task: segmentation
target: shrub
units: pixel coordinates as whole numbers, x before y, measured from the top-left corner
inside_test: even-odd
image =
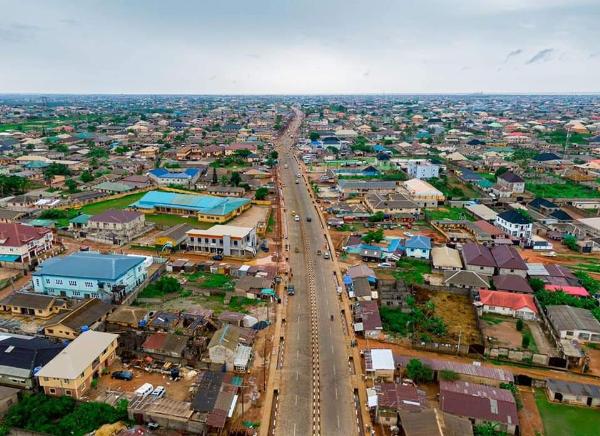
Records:
[[[522,345],[521,343],[522,348],[526,349],[529,347],[530,343],[530,338],[528,335],[524,335],[522,338]]]
[[[459,379],[460,378],[459,374],[454,371],[450,370],[441,370],[439,374],[440,379],[447,381],[455,381]]]
[[[524,327],[524,324],[522,319],[518,319],[516,324],[516,328],[518,331],[522,331]]]
[[[433,373],[432,369],[428,366],[424,364],[418,359],[411,359],[408,363],[406,367],[406,373],[410,379],[416,382],[429,382],[433,380]]]

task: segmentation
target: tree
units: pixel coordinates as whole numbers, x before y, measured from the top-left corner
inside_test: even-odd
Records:
[[[523,335],[522,340],[521,347],[525,349],[526,349],[529,347],[530,343],[530,336],[528,335]]]
[[[279,155],[278,156],[278,152],[275,150],[274,150],[270,152],[269,157],[274,160],[277,160]]]
[[[52,178],[57,175],[69,176],[71,175],[71,171],[66,165],[53,162],[49,166],[44,169],[44,178],[47,180],[53,179]]]
[[[250,150],[246,149],[240,149],[235,151],[235,154],[237,157],[244,158],[244,159],[250,156],[252,153]]]
[[[542,280],[538,278],[532,278],[529,280],[529,284],[533,291],[536,292],[541,291],[545,289],[545,282]]]
[[[268,188],[264,187],[261,187],[257,189],[255,193],[255,199],[258,200],[263,200],[267,197],[268,193]]]
[[[508,171],[508,168],[501,166],[496,170],[494,174],[496,178],[497,178],[504,174]]]
[[[504,432],[499,430],[499,424],[489,422],[485,422],[485,423],[474,426],[474,434],[477,436],[504,436],[507,434]]]
[[[378,242],[383,241],[384,237],[383,229],[377,229],[379,230],[369,231],[362,237],[362,239],[365,243]]]
[[[72,179],[68,179],[65,181],[65,185],[70,193],[73,193],[77,191],[77,186],[78,186],[76,181]]]
[[[310,132],[309,137],[311,141],[315,141],[319,139],[320,137],[319,133],[315,131],[311,131],[313,132]]]
[[[415,382],[429,382],[433,380],[433,373],[432,369],[428,366],[424,364],[418,359],[411,359],[408,363],[406,367],[406,372],[407,376]]]
[[[385,218],[385,214],[381,211],[380,211],[373,214],[368,218],[369,223],[370,222],[380,222],[384,220]]]
[[[229,183],[229,179],[227,175],[226,174],[222,174],[219,179],[219,180],[221,186],[225,186]]]
[[[232,172],[231,176],[230,177],[230,184],[233,186],[238,186],[241,182],[242,181],[241,176],[238,172]]]
[[[88,183],[94,180],[94,176],[92,174],[89,170],[86,170],[82,172],[80,176],[80,180],[85,183]]]
[[[574,251],[577,251],[578,249],[576,236],[568,234],[566,235],[565,235],[562,242],[566,246],[570,249]]]
[[[522,331],[524,327],[524,323],[522,319],[519,318],[516,323],[516,328],[518,331]]]
[[[93,147],[88,154],[89,157],[98,158],[107,158],[109,154],[108,155],[108,151],[102,148],[98,147]]]

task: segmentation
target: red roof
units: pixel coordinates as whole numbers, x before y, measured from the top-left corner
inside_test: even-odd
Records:
[[[28,226],[16,223],[0,223],[0,245],[3,246],[19,247],[26,244],[31,241],[39,239],[52,231],[49,228]]]
[[[513,310],[519,310],[525,308],[527,308],[537,314],[538,312],[532,295],[500,291],[493,291],[482,289],[479,290],[480,300],[484,305],[509,308]]]
[[[565,293],[573,296],[584,297],[588,297],[589,295],[588,291],[584,287],[578,286],[549,285],[548,284],[544,286],[547,291],[561,291]]]

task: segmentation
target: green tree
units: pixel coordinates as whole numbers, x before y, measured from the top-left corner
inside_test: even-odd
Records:
[[[441,380],[450,381],[454,381],[459,380],[460,377],[459,374],[452,370],[445,369],[440,371],[439,376]]]
[[[45,168],[43,173],[46,180],[51,180],[55,175],[71,176],[71,171],[67,166],[63,164],[53,162],[49,166]]]
[[[232,173],[230,177],[230,184],[237,187],[241,182],[242,181],[241,176],[238,172],[232,172]]]
[[[78,186],[76,181],[72,179],[68,179],[65,181],[65,185],[70,193],[73,193],[77,191],[77,186]]]
[[[568,234],[566,235],[565,235],[562,242],[566,246],[570,249],[574,251],[577,251],[578,249],[576,236]]]
[[[312,131],[311,133],[310,131],[309,137],[311,141],[315,141],[319,139],[320,138],[320,134],[317,132],[316,131]]]
[[[432,369],[428,366],[424,364],[418,359],[411,359],[408,363],[406,367],[406,372],[407,376],[415,382],[429,382],[433,380],[433,373]]]
[[[369,223],[370,222],[380,222],[384,220],[385,218],[385,214],[381,211],[380,211],[373,214],[368,218]]]
[[[261,187],[257,189],[255,193],[255,199],[258,200],[263,200],[267,197],[269,192],[267,187]]]
[[[500,430],[499,429],[499,424],[489,422],[485,422],[485,423],[474,426],[474,434],[477,436],[506,436],[506,433]]]
[[[494,174],[496,178],[497,178],[504,174],[508,171],[508,168],[501,166],[496,170]]]
[[[522,319],[519,318],[516,323],[516,328],[518,331],[522,331],[524,327],[524,323]]]
[[[86,170],[82,172],[80,176],[80,180],[84,183],[88,183],[94,180],[94,176],[92,174],[89,170]]]
[[[522,340],[521,347],[525,349],[526,349],[529,347],[530,343],[530,336],[528,335],[523,335]]]
[[[235,156],[245,159],[251,155],[252,153],[250,150],[246,149],[240,149],[235,151]]]
[[[538,278],[532,278],[529,280],[529,284],[534,292],[537,292],[545,289],[545,282],[542,280]]]
[[[89,152],[88,155],[89,157],[98,158],[107,158],[109,154],[107,150],[103,148],[97,147],[92,147]]]
[[[278,156],[278,152],[275,150],[274,150],[269,153],[269,157],[274,160],[277,160],[279,155]]]
[[[378,242],[383,241],[384,237],[383,229],[377,229],[379,230],[368,231],[362,238],[362,239],[365,243]]]

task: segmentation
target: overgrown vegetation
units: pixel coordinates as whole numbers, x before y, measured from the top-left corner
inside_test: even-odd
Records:
[[[587,186],[581,185],[571,181],[566,180],[565,183],[554,183],[550,184],[534,183],[526,183],[526,190],[529,191],[537,197],[552,198],[596,198],[600,197],[600,192]]]
[[[139,297],[144,298],[160,298],[168,294],[180,293],[184,290],[181,285],[177,279],[172,277],[166,276],[162,276],[157,280],[149,284],[139,295]]]
[[[374,242],[379,243],[377,242],[381,242],[384,238],[384,233],[383,229],[379,229],[375,230],[371,230],[366,233],[362,238],[363,242],[367,243],[368,244]]]
[[[435,305],[430,301],[420,305],[416,303],[415,297],[409,296],[406,301],[409,311],[405,312],[399,309],[383,306],[380,309],[380,314],[383,324],[384,330],[396,333],[406,337],[410,333],[424,341],[431,340],[431,336],[444,336],[447,332],[447,327],[442,318],[435,316]]]
[[[408,363],[406,367],[406,375],[415,382],[429,382],[433,381],[433,370],[418,359],[411,359]]]
[[[420,284],[424,284],[424,274],[431,274],[431,265],[429,262],[417,259],[409,258],[402,258],[396,262],[396,269],[393,274],[395,278],[403,280],[406,285]]]
[[[28,179],[18,176],[12,176],[0,175],[0,195],[4,196],[11,195],[17,195],[22,194],[28,190],[32,183]]]
[[[31,431],[55,435],[84,435],[92,432],[102,425],[127,419],[127,400],[120,400],[115,408],[105,403],[93,402],[85,402],[79,403],[69,396],[51,397],[41,394],[25,394],[20,402],[12,406],[4,417],[0,426],[0,435],[7,435],[11,428],[19,428]]]

